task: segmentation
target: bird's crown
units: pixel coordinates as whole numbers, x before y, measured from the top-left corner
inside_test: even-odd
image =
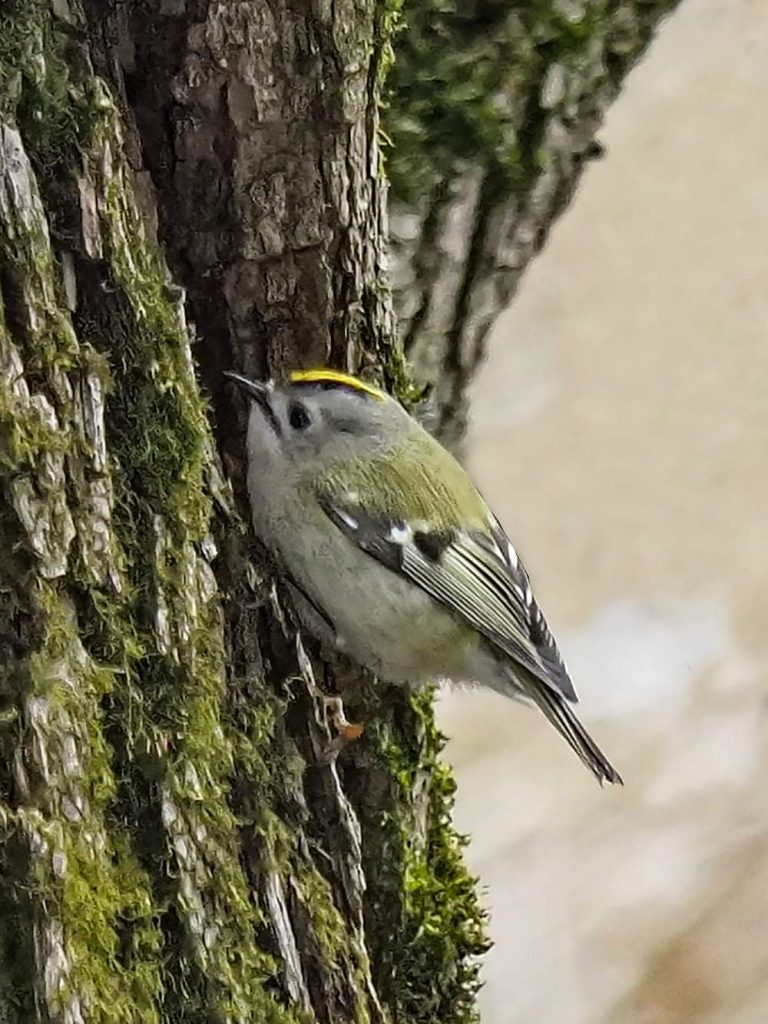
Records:
[[[325,368],[299,370],[291,372],[289,379],[291,385],[306,386],[314,386],[324,389],[343,388],[352,390],[370,396],[378,401],[384,401],[387,397],[384,391],[372,384],[344,372]]]

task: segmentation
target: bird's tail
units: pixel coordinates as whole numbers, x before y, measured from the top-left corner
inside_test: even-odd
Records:
[[[623,785],[623,780],[582,725],[565,700],[547,686],[532,680],[525,688],[526,695],[531,699],[564,738],[580,759],[599,781],[601,785],[605,782]]]

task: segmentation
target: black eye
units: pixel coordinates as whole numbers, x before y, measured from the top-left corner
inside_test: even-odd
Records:
[[[311,418],[304,405],[298,402],[291,405],[289,411],[289,422],[292,429],[299,431],[306,429],[311,424]]]

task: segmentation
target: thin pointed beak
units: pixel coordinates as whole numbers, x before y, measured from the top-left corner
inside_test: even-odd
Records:
[[[269,407],[269,393],[271,389],[269,385],[262,382],[254,382],[243,376],[232,371],[224,371],[223,375],[232,381],[251,399],[255,401],[263,407]]]
[[[245,377],[232,371],[224,371],[223,375],[230,380],[242,390],[247,397],[258,405],[266,420],[276,435],[280,436],[281,432],[279,423],[274,413],[270,399],[273,388],[272,382],[262,382],[252,381]]]

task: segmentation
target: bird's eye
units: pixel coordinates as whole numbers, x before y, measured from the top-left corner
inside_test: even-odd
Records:
[[[311,418],[307,410],[303,404],[299,403],[294,403],[290,406],[289,413],[289,422],[292,429],[299,431],[306,429],[310,424]]]

